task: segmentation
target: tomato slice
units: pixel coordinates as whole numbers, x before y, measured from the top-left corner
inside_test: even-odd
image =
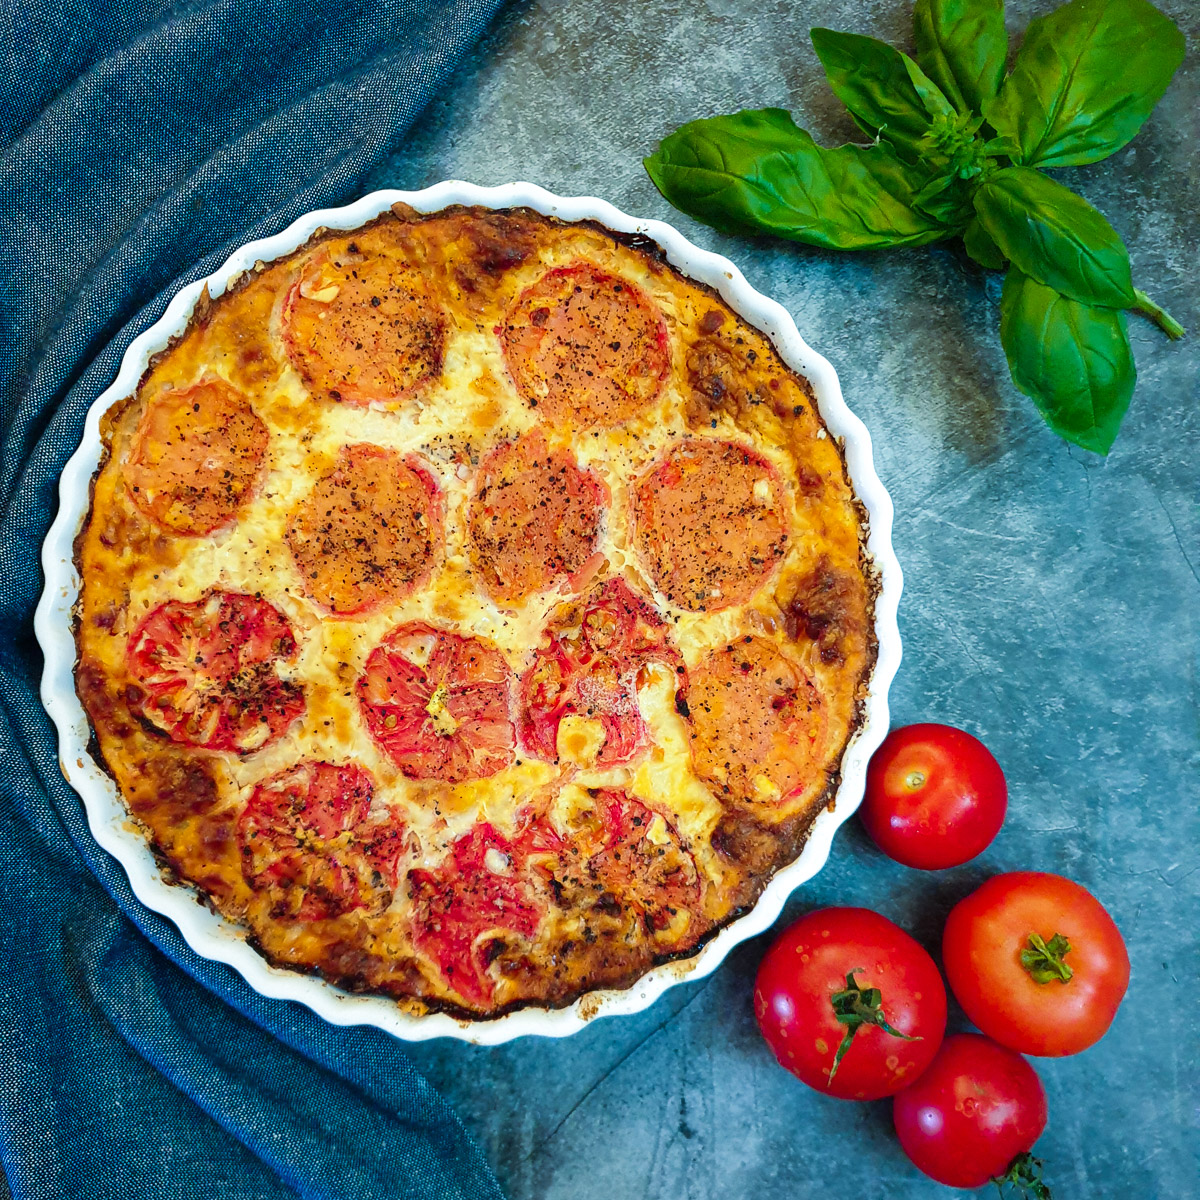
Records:
[[[129,693],[133,710],[157,730],[179,743],[211,750],[250,753],[278,738],[306,709],[301,685],[281,677],[280,666],[295,657],[297,646],[286,617],[268,602],[253,596],[214,590],[194,602],[169,601],[150,612],[130,637],[127,650],[128,670],[135,684]]]
[[[671,358],[663,314],[632,283],[583,261],[551,270],[518,297],[497,329],[510,373],[520,396],[553,425],[577,428],[618,425],[651,403],[660,393]]]
[[[693,855],[685,848],[673,823],[623,791],[601,790],[594,796],[594,806],[582,828],[573,829],[573,841],[564,848],[562,866],[555,875],[570,906],[587,906],[608,914],[631,913],[641,921],[647,933],[654,935],[672,931],[679,937],[694,931],[701,894],[700,878]]]
[[[321,478],[294,514],[286,536],[307,591],[315,601],[337,616],[357,615],[407,596],[426,580],[442,541],[442,502],[435,476],[414,456],[403,457],[397,452],[368,444],[345,445],[333,470]]]
[[[765,638],[750,635],[713,652],[691,673],[686,696],[693,764],[697,775],[711,784],[717,797],[738,803],[778,804],[809,784],[823,767],[827,736],[827,714],[819,693],[804,670]]]
[[[742,444],[694,437],[677,444],[637,485],[634,506],[636,548],[654,583],[671,604],[690,611],[716,611],[748,600],[781,560],[789,538],[781,490],[774,468],[759,453]]]
[[[594,760],[596,766],[609,766],[629,761],[646,747],[646,728],[637,705],[638,674],[648,662],[659,661],[674,668],[682,664],[677,651],[669,642],[667,625],[649,605],[634,595],[622,578],[612,578],[593,588],[586,599],[564,605],[553,615],[533,664],[520,679],[519,744],[528,754],[550,761],[559,760],[558,734],[563,719],[573,714],[599,723],[603,738]]]
[[[510,670],[498,649],[479,640],[446,632],[419,621],[399,626],[370,655],[356,687],[361,709],[372,737],[408,778],[437,778],[452,783],[487,777],[513,763],[514,730],[509,715]]]
[[[333,246],[314,255],[286,296],[282,313],[283,338],[291,360],[315,394],[340,402],[361,406],[374,404],[393,405],[409,399],[441,374],[446,332],[445,318],[429,292],[419,269],[384,256],[367,257],[347,246]]]
[[[499,604],[517,604],[561,579],[579,573],[593,557],[609,490],[593,472],[581,469],[568,450],[549,450],[543,430],[536,429],[498,447],[481,464],[467,516],[473,563],[489,595]]]
[[[546,863],[555,861],[561,842],[554,830],[545,821],[526,819],[512,839],[506,838],[487,822],[478,823],[453,843],[445,859],[435,869],[412,869],[407,873],[412,901],[413,939],[417,948],[434,960],[449,985],[470,1004],[483,1005],[492,999],[496,981],[488,970],[501,954],[533,939],[550,904]]]
[[[239,820],[237,830],[245,880],[254,890],[266,893],[271,900],[271,917],[309,921],[331,918],[359,909],[380,912],[391,903],[403,841],[403,825],[391,815],[371,815],[373,783],[370,773],[358,766],[305,760],[263,781],[256,787]]]
[[[133,438],[126,470],[127,485],[138,508],[166,529],[195,537],[209,534],[232,522],[259,480],[269,440],[268,430],[253,410],[247,397],[222,381],[213,378],[180,390],[169,390],[148,402]]]

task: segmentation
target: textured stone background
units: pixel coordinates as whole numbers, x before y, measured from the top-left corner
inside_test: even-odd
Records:
[[[1011,812],[1002,834],[981,860],[939,875],[909,871],[882,858],[853,821],[838,835],[828,867],[792,899],[784,918],[829,903],[873,906],[911,930],[936,954],[944,913],[988,874],[1018,867],[1061,871],[1091,888],[1111,910],[1129,942],[1134,971],[1129,995],[1107,1039],[1080,1057],[1037,1064],[1050,1098],[1051,1122],[1039,1146],[1057,1197],[1200,1196],[1197,965],[1200,768],[1197,649],[1200,626],[1200,244],[1200,7],[1192,0],[1159,0],[1189,35],[1189,59],[1140,137],[1106,163],[1060,174],[1106,213],[1131,248],[1136,280],[1193,331],[1174,346],[1144,321],[1129,322],[1141,380],[1122,434],[1107,461],[1059,442],[1010,383],[996,334],[998,288],[953,248],[839,256],[776,243],[722,237],[673,211],[648,182],[639,159],[684,120],[743,107],[784,106],[829,145],[856,137],[827,87],[806,35],[813,24],[874,34],[911,49],[908,0],[629,0],[525,0],[513,7],[373,186],[419,187],[450,177],[488,184],[526,178],[560,193],[601,195],[630,213],[672,221],[690,238],[735,260],[753,284],[789,307],[806,339],[835,363],[848,401],[873,432],[878,469],[896,504],[895,546],[907,579],[900,617],[906,655],[892,693],[895,722],[947,720],[981,735],[1007,770]],[[446,1042],[414,1046],[412,1055],[461,1112],[513,1197],[770,1200],[811,1195],[930,1197],[947,1194],[910,1167],[891,1135],[889,1103],[854,1106],[816,1095],[777,1067],[753,1026],[751,979],[767,940],[746,943],[707,981],[675,989],[643,1015],[602,1021],[567,1041],[526,1040],[490,1051]],[[1052,5],[1010,1],[1010,33]]]

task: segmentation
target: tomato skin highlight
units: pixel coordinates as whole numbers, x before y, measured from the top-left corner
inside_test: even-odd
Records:
[[[1104,907],[1085,888],[1059,875],[1035,872],[1014,872],[995,876],[957,905],[948,916],[943,936],[943,959],[948,982],[970,1020],[990,1037],[1021,1053],[1050,1057],[1072,1055],[1095,1043],[1108,1030],[1129,984],[1130,966],[1124,939]],[[1031,932],[1049,941],[1055,933],[1067,938],[1071,946],[1063,961],[1073,970],[1069,982],[1038,983],[1020,962]]]
[[[903,1149],[915,1166],[937,1182],[956,1188],[977,1188],[1004,1174],[1015,1157],[1030,1150],[1046,1126],[1048,1111],[1045,1091],[1034,1069],[1020,1055],[979,1034],[965,1033],[948,1036],[928,1069],[916,1081],[896,1095],[893,1104],[893,1122]]]
[[[866,792],[859,814],[868,833],[885,854],[904,865],[925,870],[938,870],[962,864],[976,856],[992,842],[1002,825],[1007,811],[1007,784],[999,764],[983,743],[964,731],[944,724],[920,723],[892,730],[868,765]]]
[[[933,959],[912,937],[882,915],[863,908],[837,907],[813,911],[789,926],[774,942],[759,967],[754,990],[754,1010],[762,1034],[781,1065],[815,1090],[843,1099],[870,1100],[894,1094],[920,1075],[936,1053],[944,1034],[947,1008],[945,988]],[[859,1027],[831,1082],[828,1076],[847,1027],[836,1020],[831,997],[847,988],[846,976],[853,971],[860,986],[881,989],[881,1008],[889,1024],[915,1041],[897,1037],[871,1024]]]

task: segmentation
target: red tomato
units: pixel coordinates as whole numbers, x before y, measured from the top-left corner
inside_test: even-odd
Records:
[[[929,870],[950,868],[975,857],[992,842],[1005,819],[1008,791],[1003,773],[995,758],[980,741],[962,730],[942,724],[917,724],[894,730],[885,740],[868,766],[866,794],[859,814],[870,836],[888,856],[907,866]]]
[[[980,1035],[967,1033],[948,1036],[933,1061],[921,1077],[894,1097],[892,1118],[901,1144],[913,1164],[937,1182],[957,1188],[977,1188],[1006,1173],[1015,1158],[1028,1152],[1044,1130],[1047,1120],[1046,1094],[1034,1069],[1019,1055]]]
[[[781,1065],[816,1090],[845,1099],[868,1100],[891,1095],[920,1075],[941,1045],[946,1019],[946,993],[936,966],[926,950],[887,918],[865,908],[820,909],[801,918],[779,936],[760,964],[753,998],[759,1027]],[[840,1064],[835,1059],[848,1032],[853,1036]]]
[[[1127,988],[1131,968],[1123,938],[1106,910],[1085,888],[1058,875],[1034,872],[1014,872],[993,877],[951,910],[943,935],[944,968],[951,987],[970,1020],[992,1038],[1022,1053],[1049,1056],[1073,1055],[1093,1044],[1108,1030]]]

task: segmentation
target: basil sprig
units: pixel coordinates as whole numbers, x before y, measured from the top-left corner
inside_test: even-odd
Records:
[[[915,59],[874,38],[817,28],[810,35],[831,87],[872,143],[822,148],[781,109],[750,110],[691,122],[671,133],[644,162],[651,179],[673,206],[727,233],[767,233],[828,249],[859,250],[925,244],[961,236],[968,255],[985,269],[1008,271],[1002,292],[1000,334],[1013,380],[1061,437],[1093,451],[1108,453],[1133,393],[1136,373],[1122,310],[1141,311],[1175,339],[1184,329],[1133,284],[1128,252],[1118,234],[1096,208],[1040,170],[1095,162],[1122,148],[1137,134],[1183,59],[1184,41],[1177,27],[1146,0],[1072,0],[1031,24],[1008,74],[1003,0],[917,0],[914,12]]]

